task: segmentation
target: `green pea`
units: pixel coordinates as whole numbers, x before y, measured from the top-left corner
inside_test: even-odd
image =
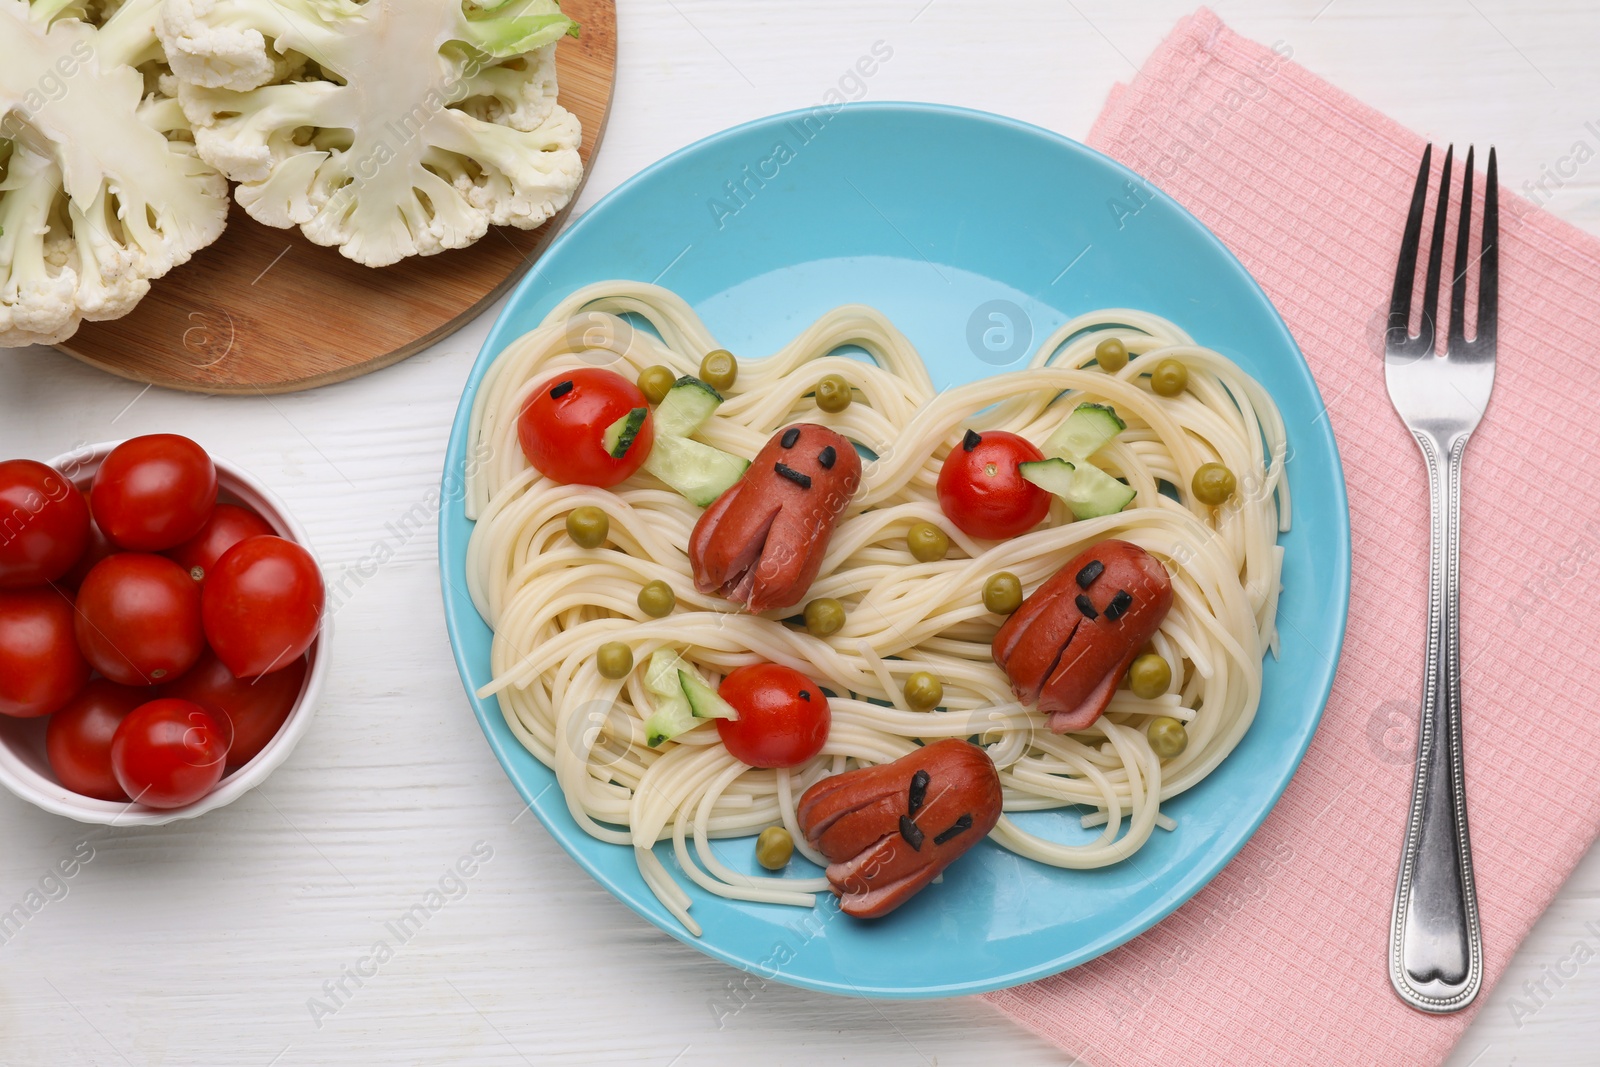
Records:
[[[1159,395],[1166,397],[1176,397],[1186,390],[1188,383],[1188,371],[1183,363],[1175,359],[1167,358],[1157,363],[1150,376],[1152,390]]]
[[[614,680],[626,677],[633,669],[633,656],[630,646],[621,642],[607,642],[600,646],[596,654],[596,663],[600,673],[603,677]]]
[[[645,584],[638,594],[637,601],[639,608],[647,615],[653,618],[665,617],[674,610],[676,602],[675,593],[667,583],[658,579]]]
[[[581,547],[591,549],[598,548],[604,544],[609,534],[609,519],[605,512],[599,508],[591,505],[583,505],[572,510],[568,515],[566,521],[566,529],[570,538]]]
[[[943,699],[943,687],[941,682],[929,672],[920,671],[912,674],[904,684],[903,692],[906,703],[913,711],[929,711],[939,706]]]
[[[829,374],[821,378],[815,390],[815,399],[817,407],[825,412],[834,413],[843,412],[853,400],[850,383],[840,374]]]
[[[1206,462],[1198,468],[1192,480],[1192,488],[1195,498],[1204,504],[1215,506],[1225,503],[1234,493],[1236,486],[1235,475],[1224,465],[1217,462]]]
[[[738,368],[736,358],[726,349],[718,349],[706,354],[701,363],[699,377],[713,388],[724,392],[730,389],[736,381]]]
[[[1173,717],[1161,716],[1152,720],[1147,729],[1147,737],[1153,751],[1162,759],[1170,759],[1179,755],[1186,749],[1188,741],[1186,729],[1182,722]]]
[[[663,365],[654,365],[644,369],[639,375],[636,383],[651,405],[660,404],[677,379],[670,368]]]
[[[775,871],[783,869],[791,859],[794,849],[792,837],[788,830],[781,826],[772,826],[763,830],[758,837],[755,848],[756,859],[763,868]]]
[[[1023,598],[1022,587],[1017,576],[1009,572],[998,572],[987,579],[983,587],[983,602],[987,611],[998,614],[1007,615],[1014,613],[1021,605]]]
[[[934,562],[944,558],[948,552],[950,543],[948,536],[938,525],[927,522],[918,522],[909,529],[907,536],[907,544],[910,554],[919,562]]]
[[[805,628],[813,635],[819,637],[827,637],[839,631],[845,625],[846,617],[844,606],[835,598],[819,598],[809,602],[804,609]]]
[[[1119,338],[1107,338],[1099,343],[1095,350],[1095,359],[1100,368],[1108,373],[1115,373],[1121,371],[1128,363],[1128,353],[1124,344]]]
[[[1138,656],[1131,664],[1128,673],[1129,685],[1135,695],[1144,699],[1153,699],[1165,693],[1170,685],[1172,673],[1167,661],[1157,654],[1147,653]]]

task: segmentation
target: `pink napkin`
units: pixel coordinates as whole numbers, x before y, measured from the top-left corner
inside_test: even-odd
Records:
[[[1411,777],[1424,636],[1427,491],[1422,461],[1386,396],[1379,352],[1395,258],[1424,140],[1266,47],[1235,35],[1204,8],[1178,25],[1129,86],[1115,90],[1088,140],[1185,204],[1229,246],[1263,286],[1301,345],[1320,387],[1343,460],[1351,508],[1353,575],[1348,635],[1325,717],[1303,765],[1259,833],[1211,885],[1157,927],[1118,950],[1058,977],[988,996],[999,1008],[1092,1065],[1438,1064],[1477,1010],[1434,1018],[1402,1006],[1386,979],[1386,939]],[[1485,994],[1600,829],[1600,615],[1600,389],[1592,378],[1594,338],[1600,337],[1600,242],[1502,190],[1500,356],[1492,403],[1466,454],[1462,532],[1465,743],[1471,824],[1487,966]]]

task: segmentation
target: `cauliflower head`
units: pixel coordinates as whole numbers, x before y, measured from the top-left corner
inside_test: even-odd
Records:
[[[576,28],[552,0],[166,0],[159,29],[201,157],[238,183],[236,198],[254,219],[275,227],[299,226],[306,237],[371,267],[472,244],[493,224],[535,228],[569,203],[581,177],[579,122],[556,102],[555,45]]]
[[[117,318],[128,313],[149,289],[149,284],[219,236],[225,226],[228,194],[225,179],[197,156],[154,30],[161,0],[33,0],[0,0],[0,347],[59,342],[72,335],[82,321]]]

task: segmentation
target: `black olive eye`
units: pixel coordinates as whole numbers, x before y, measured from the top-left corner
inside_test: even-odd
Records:
[[[798,442],[801,432],[798,427],[791,427],[785,431],[780,440],[781,446],[786,449],[792,448]]]
[[[811,698],[809,691],[805,690],[801,690],[798,694],[799,698],[809,703]]]
[[[1087,589],[1105,570],[1104,563],[1098,560],[1093,560],[1079,571],[1076,577],[1076,581],[1080,588]]]
[[[550,389],[549,394],[551,399],[560,399],[574,388],[574,382],[571,380],[566,380],[559,383]]]
[[[908,815],[901,815],[899,819],[899,833],[915,851],[920,851],[924,838],[923,832]]]
[[[910,783],[908,799],[908,814],[915,815],[924,802],[926,791],[930,781],[930,776],[925,770],[919,769],[915,773]]]
[[[1131,606],[1134,598],[1125,590],[1119,590],[1108,604],[1105,610],[1105,616],[1108,621],[1115,621],[1121,618]]]
[[[826,446],[818,455],[818,463],[825,470],[830,469],[834,466],[836,459],[836,454],[835,449],[831,446]]]
[[[1085,594],[1079,594],[1075,599],[1075,604],[1083,615],[1090,620],[1095,619],[1098,615],[1097,609],[1095,609],[1089,596]]]
[[[936,845],[941,845],[972,827],[973,819],[969,812],[962,815],[948,828],[936,836],[934,840]]]

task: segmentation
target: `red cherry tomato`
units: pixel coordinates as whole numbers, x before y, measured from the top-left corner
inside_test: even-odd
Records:
[[[60,783],[79,794],[115,802],[129,799],[112,772],[111,747],[114,734],[124,718],[136,708],[155,698],[150,689],[122,686],[100,677],[91,681],[63,708],[49,719],[46,736],[46,749],[50,765]]]
[[[66,477],[48,465],[29,460],[0,461],[0,589],[38,585],[61,578],[82,555],[88,543],[88,510],[80,494]]]
[[[524,453],[535,468],[556,482],[611,487],[637,472],[653,446],[654,428],[646,397],[635,384],[615,372],[597,367],[569,370],[543,383],[525,402],[518,423],[518,435]],[[620,459],[607,454],[602,442],[604,431],[619,418],[640,407],[648,411],[633,443]]]
[[[758,768],[787,768],[802,764],[817,754],[826,742],[831,724],[831,714],[825,694],[812,681],[798,671],[777,664],[766,663],[737,668],[723,680],[718,694],[739,712],[738,720],[716,719],[717,730],[728,751],[743,762]]]
[[[88,543],[75,564],[61,577],[54,582],[57,587],[75,593],[81,586],[83,579],[94,566],[117,550],[91,518],[88,525]],[[79,490],[87,511],[89,507],[88,494],[87,490]]]
[[[185,700],[161,698],[142,704],[126,716],[115,731],[111,746],[111,763],[117,783],[132,800],[155,808],[174,808],[190,804],[207,794],[223,776],[228,748],[227,725],[196,704]]]
[[[73,637],[74,610],[71,599],[50,586],[29,589],[0,591],[0,713],[16,717],[29,718],[50,714],[65,705],[88,679],[89,668]]]
[[[147,685],[174,679],[196,662],[206,643],[201,624],[200,588],[179,565],[161,556],[138,553],[116,553],[95,566],[85,578],[78,594],[75,627],[78,645],[89,662],[101,674],[124,685]]]
[[[980,435],[969,430],[963,442],[950,452],[942,466],[937,481],[937,496],[943,513],[964,532],[973,537],[994,540],[1018,536],[1040,523],[1048,513],[1051,494],[1021,477],[1019,463],[1043,460],[1041,452],[1025,439],[1009,431],[987,431]]]
[[[117,446],[102,463],[92,480],[91,501],[94,518],[111,542],[125,551],[158,552],[174,547],[197,534],[211,514],[217,498],[217,475],[210,456],[194,441],[175,434],[155,434],[130,439]]]
[[[236,677],[250,678],[287,667],[307,650],[319,630],[325,593],[321,572],[311,554],[298,544],[276,536],[257,536],[241,541],[222,556],[203,585],[202,608],[205,636],[219,658]]]
[[[194,537],[163,553],[190,573],[195,580],[202,581],[229,548],[248,537],[274,534],[273,528],[255,512],[234,504],[218,503],[206,523]]]
[[[191,701],[219,718],[227,718],[231,724],[233,740],[227,759],[227,768],[232,769],[249,762],[271,741],[286,720],[300,694],[307,667],[306,657],[301,656],[282,669],[253,679],[239,679],[209,650],[192,668],[176,681],[163,687],[161,695]]]

